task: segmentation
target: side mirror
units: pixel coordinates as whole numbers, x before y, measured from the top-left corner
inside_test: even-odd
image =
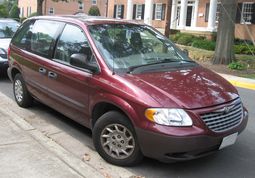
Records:
[[[98,68],[96,64],[90,63],[87,57],[87,55],[79,53],[75,53],[77,54],[72,54],[70,58],[70,64],[77,67],[91,70],[93,72],[97,72],[98,70]]]
[[[181,50],[184,51],[182,52],[188,56],[189,56],[189,51],[186,49]]]

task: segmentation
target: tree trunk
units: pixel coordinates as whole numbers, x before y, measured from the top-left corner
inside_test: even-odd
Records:
[[[168,39],[169,38],[170,32],[170,26],[171,16],[172,4],[172,0],[168,0],[167,5],[166,21],[165,28],[165,35]]]
[[[235,24],[235,20],[237,8],[237,0],[220,0],[220,13],[218,29],[217,34],[216,46],[215,53],[213,59],[213,64],[228,64],[235,60],[234,47],[233,49],[234,42]]]
[[[37,15],[43,15],[42,11],[43,5],[44,0],[37,0]]]

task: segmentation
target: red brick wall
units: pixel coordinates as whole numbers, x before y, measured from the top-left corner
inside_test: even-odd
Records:
[[[127,12],[127,0],[109,0],[108,3],[109,3],[108,8],[108,17],[112,17],[113,19],[114,7],[115,4],[120,5],[124,5],[124,19],[126,18]],[[152,20],[152,25],[157,28],[164,28],[165,26],[165,19],[164,21],[160,20]],[[145,1],[143,0],[133,0],[133,4],[144,4]],[[154,0],[153,3],[159,3],[166,4],[168,0]],[[138,20],[142,22],[145,20]],[[165,14],[166,16],[166,12],[165,10]]]
[[[57,1],[59,2],[54,2],[51,0],[45,0],[43,6],[43,13],[44,15],[48,15],[49,8],[54,8],[54,13],[55,15],[68,14],[73,14],[79,12],[83,12],[87,14],[89,10],[92,5],[91,2],[93,1],[89,0],[83,0],[84,6],[84,10],[79,10],[78,7],[78,3],[77,1],[69,0],[69,2]],[[106,0],[97,0],[97,5],[99,9],[102,16],[105,16],[106,14]]]

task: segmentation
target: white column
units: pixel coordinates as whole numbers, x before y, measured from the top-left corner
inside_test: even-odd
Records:
[[[172,0],[172,6],[171,15],[171,19],[170,28],[172,29],[176,29],[177,25],[177,19],[176,15],[177,5],[177,0]]]
[[[216,18],[217,4],[217,0],[210,0],[210,5],[208,19],[208,25],[207,29],[210,31],[214,31],[215,29]]]
[[[149,24],[147,25],[152,25],[153,10],[153,0],[145,0],[145,10],[144,19],[144,23]]]
[[[133,12],[133,0],[127,0],[127,16],[126,16],[128,20],[132,20]]]
[[[187,0],[181,0],[181,4],[180,15],[180,22],[179,27],[180,29],[184,29],[186,27],[186,23],[187,9]]]
[[[198,14],[198,10],[199,0],[196,0],[195,3],[194,17],[193,15],[194,20],[192,22],[192,27],[196,27],[197,23]]]

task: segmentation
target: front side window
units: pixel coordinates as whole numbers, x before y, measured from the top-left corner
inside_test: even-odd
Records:
[[[93,38],[98,49],[104,58],[105,61],[109,67],[122,71],[126,71],[136,66],[155,64],[167,62],[179,62],[183,60],[189,60],[186,56],[182,55],[180,51],[175,48],[172,42],[171,42],[161,34],[154,31],[149,27],[145,26],[127,24],[129,25],[119,24],[105,24],[101,25],[95,25],[89,26],[89,30]]]
[[[156,4],[155,15],[155,19],[157,20],[161,20],[162,18],[162,4]]]
[[[12,21],[4,21],[0,22],[0,39],[3,38],[12,38],[12,37],[18,28],[20,24],[18,22]]]
[[[32,34],[31,47],[31,51],[35,53],[44,57],[50,57],[51,53],[53,49],[54,43],[56,39],[59,29],[62,27],[63,23],[59,22],[44,20],[37,20],[34,25]]]
[[[251,2],[247,2],[243,3],[242,9],[241,20],[242,18],[241,23],[244,23],[251,24],[252,20],[252,14],[254,13],[253,10],[253,4],[255,3]]]
[[[56,49],[55,51],[54,60],[67,65],[70,65],[70,60],[72,55],[75,54],[81,54],[86,56],[88,60],[88,61],[93,62],[93,57],[92,52],[87,39],[85,35],[81,29],[79,27],[72,25],[67,24],[64,29],[57,43]]]

